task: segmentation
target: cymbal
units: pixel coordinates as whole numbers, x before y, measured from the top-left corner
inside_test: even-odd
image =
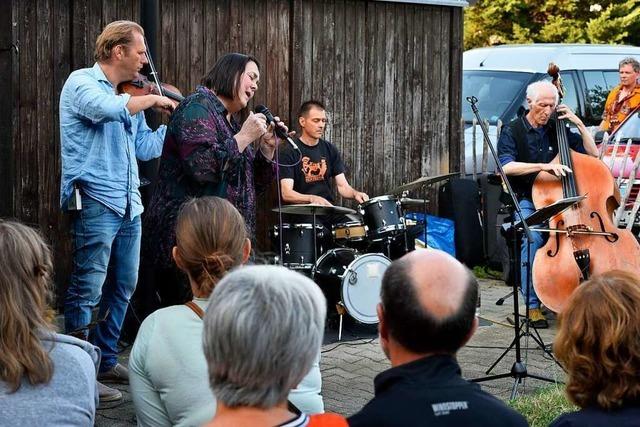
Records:
[[[452,173],[439,175],[430,177],[422,177],[418,179],[408,183],[395,188],[396,189],[391,190],[389,194],[399,194],[405,191],[409,191],[420,187],[432,184],[448,179],[455,177],[460,174],[456,172],[457,173]]]
[[[403,207],[413,207],[411,206],[417,207],[421,207],[428,203],[428,200],[422,199],[402,198],[400,198],[400,202]]]
[[[280,208],[275,208],[271,210],[275,212],[280,212],[288,214],[313,215],[346,214],[354,214],[357,212],[352,209],[339,206],[328,206],[317,204],[294,204],[290,205],[285,205]]]

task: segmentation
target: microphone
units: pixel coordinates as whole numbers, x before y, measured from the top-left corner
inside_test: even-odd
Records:
[[[254,108],[255,112],[263,114],[266,118],[268,124],[273,124],[275,132],[280,138],[284,139],[296,150],[300,151],[297,145],[290,136],[286,133],[284,129],[277,125],[273,116],[269,109],[263,105],[259,105]]]

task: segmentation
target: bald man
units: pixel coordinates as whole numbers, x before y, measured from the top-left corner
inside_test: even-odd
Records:
[[[478,324],[475,312],[479,286],[472,274],[454,258],[442,251],[426,249],[412,252],[393,262],[383,275],[381,301],[378,307],[380,343],[383,350],[391,362],[392,368],[375,377],[375,397],[359,412],[349,419],[349,426],[460,426],[464,425],[483,426],[527,426],[526,419],[491,395],[481,390],[479,386],[462,378],[460,368],[455,358],[456,352],[473,336]]]

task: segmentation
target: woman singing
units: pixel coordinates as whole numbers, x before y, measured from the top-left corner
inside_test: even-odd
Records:
[[[231,202],[244,217],[250,238],[254,240],[256,193],[264,190],[273,180],[273,168],[269,161],[273,158],[276,142],[263,114],[251,114],[240,127],[232,115],[245,108],[257,89],[260,76],[259,64],[255,58],[240,53],[230,53],[221,57],[202,81],[201,85],[179,105],[172,115],[167,131],[160,166],[158,180],[145,220],[143,236],[143,254],[145,267],[152,271],[154,283],[163,306],[183,303],[191,299],[191,294],[186,277],[174,267],[171,257],[171,250],[175,243],[175,229],[176,219],[180,206],[189,198],[211,195],[225,198]]]

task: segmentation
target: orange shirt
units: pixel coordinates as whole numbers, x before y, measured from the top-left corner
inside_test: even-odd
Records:
[[[610,93],[607,98],[603,118],[603,130],[612,133],[619,125],[634,109],[640,105],[640,85],[636,85],[632,92],[623,99],[618,101],[618,95],[621,89],[621,85],[617,85]]]
[[[310,416],[310,421],[307,427],[349,427],[346,419],[339,415],[332,413],[324,413],[322,414],[315,414]]]

